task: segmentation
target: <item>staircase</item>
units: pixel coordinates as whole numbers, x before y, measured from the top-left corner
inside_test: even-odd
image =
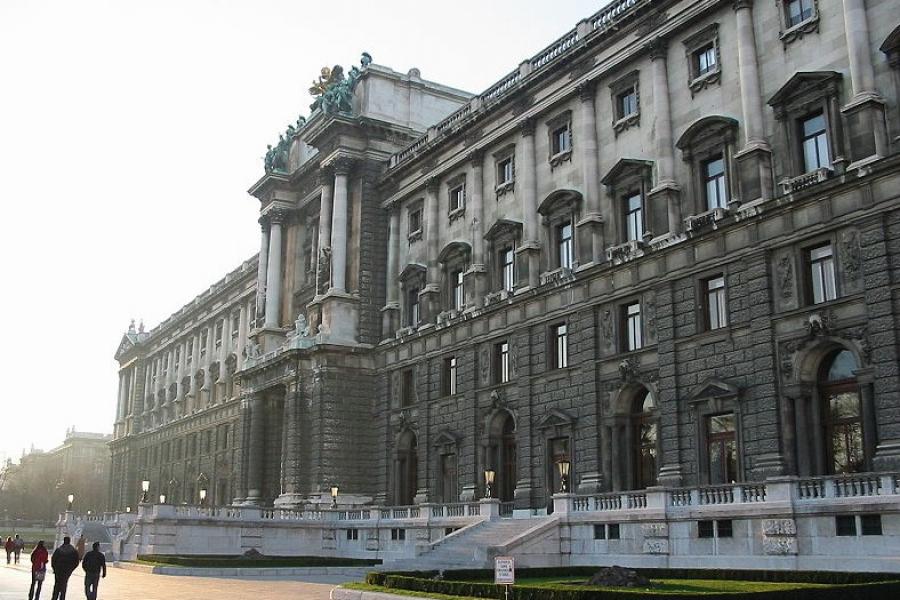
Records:
[[[385,570],[432,570],[474,568],[493,568],[493,555],[490,551],[491,547],[503,547],[515,539],[533,530],[541,529],[555,518],[553,517],[525,519],[502,519],[479,522],[459,530],[438,541],[419,549],[420,554],[415,558],[406,558],[388,561],[384,565]]]

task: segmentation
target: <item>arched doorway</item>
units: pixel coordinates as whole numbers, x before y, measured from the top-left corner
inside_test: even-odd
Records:
[[[397,446],[397,456],[395,466],[396,496],[396,505],[410,505],[414,503],[417,487],[417,437],[412,431],[405,431],[400,436]]]
[[[833,351],[825,357],[820,366],[817,380],[821,409],[827,473],[831,474],[859,472],[865,470],[866,461],[859,387],[855,374],[858,364],[853,353],[845,349],[839,349]]]
[[[644,489],[657,484],[658,461],[658,419],[655,400],[647,388],[642,386],[635,395],[632,401],[632,413],[630,417],[630,446],[629,451],[633,457],[630,487],[634,489]]]
[[[503,502],[513,501],[517,480],[517,462],[516,455],[517,451],[515,422],[511,414],[504,410],[495,415],[491,421],[489,432],[489,441],[486,456],[486,468],[495,470],[495,484],[491,495]]]

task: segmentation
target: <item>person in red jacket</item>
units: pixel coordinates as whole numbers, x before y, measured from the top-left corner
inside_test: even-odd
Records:
[[[31,553],[32,571],[32,580],[28,598],[30,600],[39,600],[42,586],[46,573],[46,566],[49,559],[48,552],[43,541],[39,541],[37,545]]]
[[[7,537],[5,544],[6,557],[8,566],[11,562],[11,558],[15,549],[15,545],[11,537]]]

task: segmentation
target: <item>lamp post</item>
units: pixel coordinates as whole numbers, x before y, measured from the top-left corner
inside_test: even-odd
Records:
[[[338,486],[332,486],[331,489],[332,504],[332,508],[337,508],[337,499],[339,490]]]
[[[496,472],[492,469],[488,469],[484,471],[485,490],[485,498],[493,498],[493,487],[495,479]]]
[[[125,507],[125,512],[130,514],[132,509],[131,510],[131,506],[130,505]]]
[[[67,500],[68,504],[67,509],[70,513],[71,512],[73,508],[74,498],[74,494],[70,493],[69,495],[68,493]]]
[[[560,476],[560,493],[568,493],[568,481],[570,470],[571,465],[570,461],[563,459],[558,462],[557,465]]]
[[[201,506],[205,506],[206,505],[207,497],[208,492],[206,488],[200,488],[199,493],[199,501]]]
[[[166,504],[167,497],[165,493],[159,495],[159,503],[162,504]]]
[[[141,483],[142,494],[140,500],[140,504],[145,504],[149,501],[148,496],[150,485],[150,480],[143,480]]]

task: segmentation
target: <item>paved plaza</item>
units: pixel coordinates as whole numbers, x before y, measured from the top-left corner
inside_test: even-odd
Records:
[[[333,578],[309,578],[309,581],[251,580],[153,575],[110,567],[107,578],[101,580],[98,597],[103,600],[249,600],[281,600],[285,598],[300,600],[328,600],[331,589],[339,582]],[[0,566],[0,600],[24,600],[27,596],[30,580],[29,567],[23,564],[18,566]],[[70,580],[68,594],[70,600],[84,599],[83,574],[78,570]],[[49,573],[40,598],[50,600],[53,585],[52,573]]]

